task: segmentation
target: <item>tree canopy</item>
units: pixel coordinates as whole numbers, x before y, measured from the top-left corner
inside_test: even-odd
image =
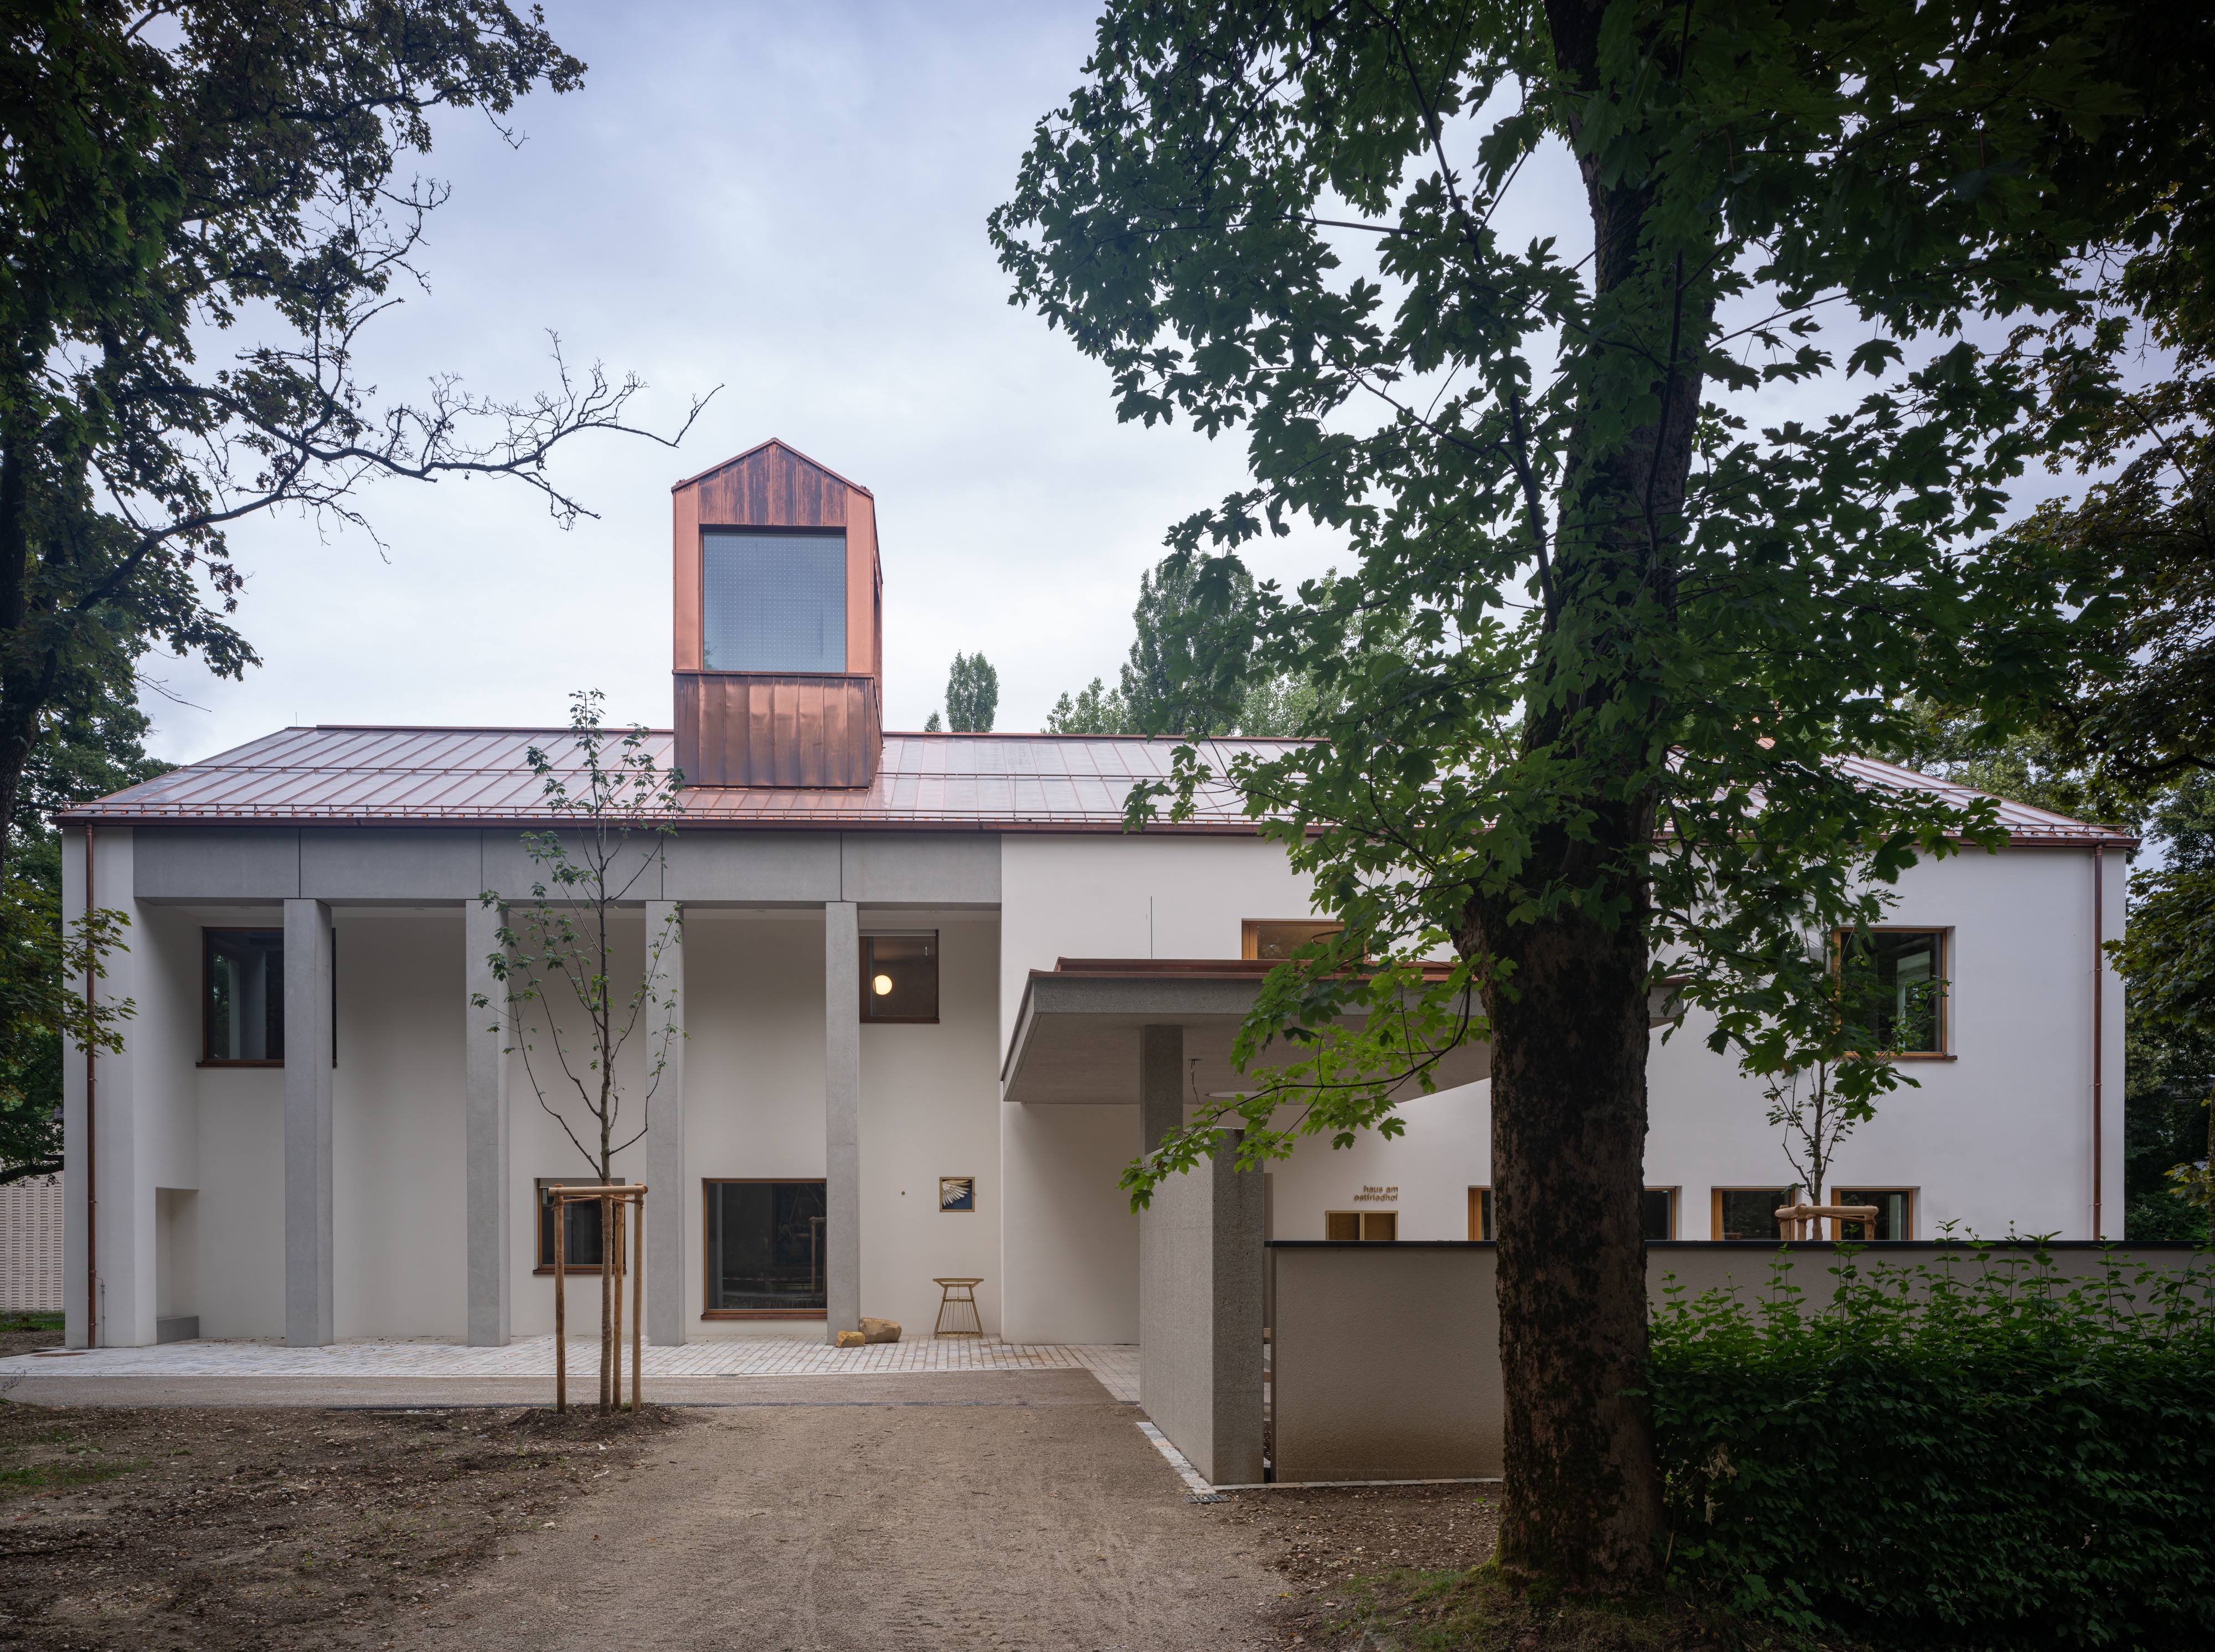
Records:
[[[1716,1046],[1768,1075],[1829,1066],[1843,1102],[1865,1104],[1905,1077],[1832,1003],[1822,933],[1873,923],[1913,861],[2001,841],[1991,809],[1860,781],[1838,758],[1899,743],[1917,694],[2004,732],[2052,701],[2076,609],[2052,560],[1994,547],[2014,478],[2077,426],[2040,413],[2059,354],[2009,330],[2088,316],[2098,302],[2076,258],[2119,236],[2182,150],[2153,94],[2179,95],[2153,12],[2101,5],[1626,0],[1428,5],[1111,0],[1077,90],[1043,120],[991,231],[1018,297],[1110,369],[1120,417],[1242,437],[1251,485],[1177,525],[1169,542],[1223,641],[1196,649],[1187,685],[1224,717],[1255,675],[1301,673],[1318,685],[1317,743],[1238,766],[1236,782],[1345,928],[1270,976],[1237,1044],[1254,1092],[1211,1108],[1126,1176],[1136,1195],[1215,1149],[1232,1126],[1245,1163],[1287,1150],[1296,1135],[1401,1129],[1394,1108],[1457,1040],[1491,1041],[1494,1183],[1508,1208],[1497,1275],[1508,1406],[1502,1566],[1594,1588],[1641,1588],[1655,1576],[1658,1486],[1642,1412],[1645,1300],[1638,1215],[1649,988],[1666,970]],[[1248,566],[1298,515],[1347,536],[1351,567],[1287,591]],[[1511,240],[1497,216],[1536,156],[1568,152],[1582,189],[1521,206],[1550,226]],[[1185,807],[1204,759],[1187,746],[1168,806]],[[1347,646],[1379,617],[1399,629],[1390,652]],[[2113,617],[2106,591],[2088,598],[2087,624]]]
[[[975,732],[992,731],[999,695],[997,673],[980,651],[970,656],[957,652],[951,664],[946,691],[946,717],[948,727],[954,731]]]

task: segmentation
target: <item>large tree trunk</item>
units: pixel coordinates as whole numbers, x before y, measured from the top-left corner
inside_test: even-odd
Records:
[[[1497,950],[1514,960],[1513,994],[1494,993],[1492,1093],[1500,1348],[1506,1395],[1505,1502],[1498,1558],[1509,1573],[1605,1593],[1636,1593],[1658,1581],[1661,1508],[1653,1441],[1642,1401],[1625,1395],[1644,1387],[1647,1337],[1645,1254],[1638,1210],[1647,1126],[1645,1064],[1648,1038],[1643,935],[1635,919],[1611,930],[1574,914],[1556,922],[1486,928]]]

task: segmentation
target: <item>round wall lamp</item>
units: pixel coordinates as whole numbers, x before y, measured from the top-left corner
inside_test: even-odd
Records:
[[[890,994],[893,989],[893,982],[888,975],[878,974],[873,977],[872,985],[875,995],[882,996]]]

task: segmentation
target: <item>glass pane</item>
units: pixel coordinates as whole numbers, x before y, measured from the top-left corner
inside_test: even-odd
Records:
[[[1852,984],[1856,996],[1865,991],[1873,1005],[1878,1047],[1887,1050],[1906,1053],[1938,1053],[1942,1052],[1943,980],[1942,975],[1942,932],[1882,931],[1863,933],[1853,939],[1859,969],[1866,974]]]
[[[1726,1239],[1778,1239],[1782,1234],[1774,1213],[1778,1208],[1793,1203],[1792,1188],[1758,1190],[1722,1190],[1720,1194],[1723,1232],[1721,1237]]]
[[[710,530],[703,535],[703,664],[709,670],[769,672],[844,672],[846,669],[845,542],[844,534],[777,535]]]
[[[710,1282],[710,1307],[724,1310],[819,1311],[826,1307],[824,1242],[827,1209],[823,1181],[796,1182],[726,1182],[708,1184],[710,1253],[715,1268]]]
[[[1879,1241],[1905,1239],[1909,1234],[1908,1210],[1909,1195],[1902,1190],[1868,1192],[1842,1191],[1836,1202],[1847,1206],[1875,1206],[1879,1212],[1874,1235],[1864,1235],[1861,1222],[1843,1222],[1843,1238],[1860,1241],[1871,1238]]]
[[[1672,1219],[1672,1193],[1666,1190],[1643,1190],[1641,1197],[1641,1216],[1643,1238],[1648,1240],[1666,1240],[1673,1238]]]
[[[562,1260],[566,1267],[598,1267],[602,1260],[602,1211],[598,1202],[569,1202],[563,1207],[568,1238],[568,1253]],[[554,1206],[549,1189],[561,1184],[545,1180],[539,1184],[539,1210],[538,1266],[549,1268],[554,1266]]]
[[[205,931],[206,954],[205,1058],[211,1061],[282,1060],[283,1055],[283,931]]]
[[[1325,1239],[1333,1241],[1358,1241],[1360,1238],[1360,1212],[1327,1212]]]
[[[935,933],[912,935],[877,935],[862,937],[864,1019],[932,1020],[938,1018],[938,941]]]
[[[1298,948],[1320,937],[1337,933],[1342,927],[1335,922],[1290,921],[1283,922],[1254,922],[1249,928],[1255,958],[1265,960],[1279,960],[1292,957]]]

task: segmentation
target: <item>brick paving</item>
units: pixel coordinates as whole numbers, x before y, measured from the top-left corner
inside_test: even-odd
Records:
[[[505,1348],[474,1348],[444,1339],[346,1341],[319,1349],[258,1341],[194,1341],[146,1347],[44,1352],[0,1359],[0,1383],[13,1376],[285,1378],[343,1383],[380,1379],[477,1379],[553,1376],[554,1338],[543,1336],[517,1338]],[[1138,1349],[1135,1345],[1062,1346],[1009,1344],[993,1338],[928,1338],[839,1350],[816,1340],[767,1337],[720,1339],[643,1350],[648,1390],[657,1379],[862,1376],[981,1371],[1089,1370],[1119,1401],[1138,1401]],[[568,1356],[572,1374],[597,1368],[598,1337],[571,1337]]]

